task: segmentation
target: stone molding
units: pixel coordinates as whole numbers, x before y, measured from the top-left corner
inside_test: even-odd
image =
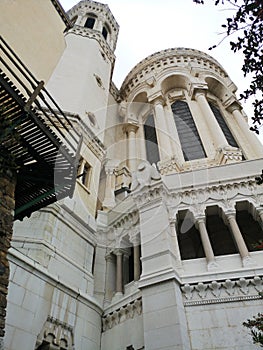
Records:
[[[87,38],[96,40],[99,44],[104,53],[106,54],[112,65],[115,61],[115,56],[112,51],[108,44],[101,33],[92,29],[87,28],[77,25],[74,26],[74,27],[69,30],[66,34],[66,35],[71,34],[81,35],[83,37],[87,37]]]
[[[43,341],[47,342],[49,344],[59,348],[61,347],[66,350],[74,350],[74,342],[73,327],[72,327],[66,323],[62,322],[59,320],[50,316],[48,316],[47,320],[44,325],[40,333],[37,338],[36,348],[41,345]]]
[[[220,149],[215,158],[216,162],[222,165],[227,163],[240,162],[242,161],[242,152],[240,149],[233,147],[226,147],[228,148]]]
[[[182,171],[182,163],[181,165],[177,157],[172,157],[171,159],[163,161],[158,162],[158,168],[160,172],[161,175],[166,175],[171,173],[178,172]]]
[[[225,279],[227,280],[221,281],[201,282],[193,284],[184,284],[181,288],[185,307],[186,306],[190,306],[206,304],[221,303],[246,300],[261,299],[259,294],[263,289],[263,280],[261,276],[256,276],[252,278],[245,278],[243,277],[237,280]]]
[[[110,329],[111,329],[119,324],[124,322],[129,319],[132,319],[137,316],[142,314],[142,301],[141,297],[131,302],[130,302],[116,310],[108,314],[107,314],[102,317],[102,331],[104,332]]]
[[[214,73],[222,78],[228,78],[227,74],[220,64],[213,58],[207,54],[198,50],[185,48],[171,48],[173,49],[168,49],[157,52],[149,56],[137,64],[130,72],[125,79],[122,85],[121,90],[121,94],[125,99],[133,89],[146,80],[151,76],[153,71],[157,73],[161,71],[166,68],[176,67],[179,72],[181,66],[188,66],[191,70],[191,66],[208,69],[208,68]]]

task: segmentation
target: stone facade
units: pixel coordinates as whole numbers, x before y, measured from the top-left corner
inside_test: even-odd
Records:
[[[118,35],[118,25],[107,5],[87,0],[82,0],[68,12],[74,26],[65,33],[66,47],[48,83],[48,89],[75,125],[83,134],[81,157],[74,195],[35,213],[21,222],[15,222],[13,241],[8,255],[11,270],[6,323],[5,350],[27,349],[32,350],[156,350],[253,349],[252,339],[241,323],[260,312],[263,268],[262,234],[263,212],[263,187],[256,184],[255,178],[262,170],[263,147],[248,127],[245,114],[235,95],[236,87],[222,66],[210,56],[197,50],[182,48],[169,49],[155,53],[137,64],[126,77],[119,91],[111,80],[115,57],[114,53]]]

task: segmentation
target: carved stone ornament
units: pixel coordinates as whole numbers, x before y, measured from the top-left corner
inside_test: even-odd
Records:
[[[139,190],[146,186],[150,186],[153,181],[156,181],[161,180],[161,176],[156,168],[148,162],[146,161],[145,161],[140,163],[137,169],[137,171],[133,174],[132,179],[132,184],[131,189],[132,191]]]
[[[247,300],[260,299],[259,293],[263,290],[263,282],[261,276],[255,276],[252,278],[241,278],[236,280],[232,280],[228,279],[224,281],[217,281],[213,280],[212,282],[201,282],[194,284],[186,284],[181,287],[182,292],[185,306],[197,305],[206,304],[223,303],[227,302]]]
[[[119,309],[108,314],[103,316],[102,320],[102,324],[103,332],[104,332],[123,322],[124,322],[129,319],[131,319],[139,315],[141,315],[142,311],[142,302],[141,298],[139,298],[123,306]]]
[[[48,316],[47,321],[46,321],[42,330],[38,336],[35,349],[37,349],[42,344],[46,344],[50,346],[50,349],[59,350],[63,349],[64,350],[74,350],[74,345],[73,328],[67,324],[55,318]]]

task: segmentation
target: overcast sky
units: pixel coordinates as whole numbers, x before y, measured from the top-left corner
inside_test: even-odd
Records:
[[[244,78],[241,70],[242,64],[242,54],[230,52],[229,39],[223,41],[218,48],[209,51],[208,48],[217,43],[223,38],[223,27],[221,30],[221,25],[225,22],[225,18],[231,16],[231,5],[219,6],[215,6],[213,1],[207,0],[205,5],[197,5],[191,0],[109,0],[98,2],[107,3],[115,18],[120,26],[118,41],[115,53],[116,59],[113,80],[117,86],[119,88],[130,70],[140,61],[151,54],[164,49],[176,47],[185,47],[197,49],[207,53],[217,59],[227,72],[238,88],[238,94],[244,90],[250,81]],[[78,0],[59,0],[66,11],[79,2]],[[253,110],[250,103],[242,104],[248,116],[252,116]],[[262,140],[263,135],[260,135]]]

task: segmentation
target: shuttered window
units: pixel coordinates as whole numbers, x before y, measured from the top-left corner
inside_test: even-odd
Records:
[[[144,125],[144,130],[146,149],[147,159],[150,163],[150,164],[154,163],[156,164],[160,159],[158,145],[157,137],[156,133],[154,120],[153,115],[150,115],[147,119]]]
[[[199,135],[194,121],[190,110],[187,103],[184,101],[176,101],[171,105],[177,130],[182,148],[182,150],[185,160],[188,161],[198,159],[205,158],[206,156],[201,140]]]

